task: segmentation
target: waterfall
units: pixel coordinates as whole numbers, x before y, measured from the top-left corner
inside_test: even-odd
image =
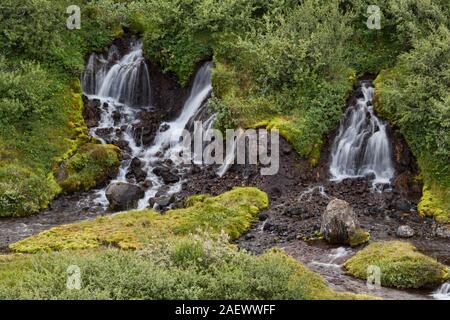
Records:
[[[160,164],[161,154],[163,159],[170,159],[178,168],[174,169],[180,172],[184,170],[183,166],[178,160],[178,155],[183,149],[180,139],[183,129],[187,129],[190,123],[195,119],[204,103],[212,91],[211,74],[212,63],[207,61],[198,71],[194,79],[190,94],[182,109],[181,114],[173,121],[162,123],[152,146],[144,152],[143,158],[148,160],[144,169],[152,179],[155,186],[147,191],[144,198],[139,201],[138,208],[142,209],[148,206],[148,202],[158,191],[164,183],[152,172],[156,165]],[[167,193],[168,195],[180,192],[182,180],[171,186]],[[210,117],[208,126],[212,125],[212,120]]]
[[[175,120],[162,123],[152,145],[147,148],[142,142],[142,132],[136,132],[136,125],[140,124],[140,112],[152,112],[151,99],[151,83],[150,74],[142,52],[142,45],[140,41],[133,41],[129,52],[122,56],[116,46],[111,46],[106,54],[93,54],[89,57],[86,69],[81,78],[83,92],[91,102],[97,99],[100,118],[98,125],[90,129],[90,134],[98,139],[103,143],[110,143],[119,144],[125,155],[120,167],[118,175],[112,182],[126,182],[137,183],[137,181],[130,180],[129,176],[133,159],[138,159],[142,166],[141,168],[146,180],[141,185],[147,184],[144,198],[139,201],[138,208],[143,209],[149,206],[149,200],[159,194],[170,195],[179,192],[183,181],[180,176],[177,182],[165,183],[163,179],[154,173],[154,169],[164,167],[173,175],[181,176],[186,169],[182,164],[172,161],[167,165],[168,161],[176,158],[176,154],[181,148],[179,140],[182,129],[189,129],[195,120],[203,114],[206,106],[205,102],[211,93],[211,73],[212,63],[208,62],[202,65],[195,76],[188,99],[185,103],[180,114]],[[108,203],[105,194],[105,189],[96,191],[96,202],[106,207]],[[211,115],[204,124],[204,128],[210,128],[215,120],[215,115]]]
[[[194,119],[203,103],[212,91],[211,76],[211,70],[212,64],[208,61],[200,68],[195,77],[189,97],[183,106],[182,111],[178,118],[170,122],[161,123],[161,128],[169,128],[165,130],[160,130],[155,138],[154,144],[146,153],[147,157],[153,157],[157,152],[164,151],[169,147],[171,143],[175,145],[178,140],[180,131],[186,128],[190,120]]]
[[[440,300],[450,300],[450,282],[445,282],[447,283],[442,284],[436,291],[432,293],[432,297],[435,299]]]
[[[394,167],[391,155],[390,145],[386,130],[386,123],[382,121],[375,115],[372,104],[374,89],[369,82],[363,81],[358,89],[362,94],[353,105],[349,106],[341,122],[338,134],[332,147],[330,171],[333,181],[340,181],[346,178],[352,178],[373,175],[374,179],[372,181],[373,185],[382,184],[388,184],[394,175]]]
[[[150,77],[147,65],[143,56],[141,41],[137,41],[132,44],[132,48],[130,52],[117,61],[118,56],[120,55],[116,46],[111,46],[107,54],[103,55],[92,54],[89,59],[86,70],[82,77],[83,90],[86,94],[103,98],[107,98],[110,102],[132,106],[150,106]]]

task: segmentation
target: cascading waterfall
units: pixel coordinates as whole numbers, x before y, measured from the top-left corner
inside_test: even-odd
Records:
[[[116,104],[123,104],[132,107],[137,107],[150,106],[151,87],[149,71],[142,52],[142,43],[139,41],[132,43],[130,52],[117,61],[120,54],[116,46],[111,46],[106,56],[102,55],[92,54],[89,59],[86,70],[82,77],[83,90],[85,94],[102,98],[106,98],[110,102]]]
[[[170,122],[162,123],[152,146],[144,152],[143,157],[147,161],[144,169],[152,179],[154,187],[146,191],[145,197],[139,201],[138,208],[142,209],[148,206],[148,200],[156,195],[163,183],[152,171],[160,162],[162,154],[164,159],[170,159],[173,164],[178,165],[177,171],[183,170],[183,166],[179,161],[179,153],[183,150],[183,146],[180,140],[182,130],[187,128],[196,118],[199,114],[199,112],[205,101],[209,96],[212,90],[211,77],[211,73],[212,63],[206,62],[198,71],[195,77],[190,94],[184,105],[181,113],[178,118]],[[180,191],[182,180],[171,186],[167,193],[169,195]],[[207,125],[211,126],[214,120],[210,118]]]
[[[199,69],[194,80],[189,97],[183,107],[180,115],[173,121],[162,123],[151,147],[145,147],[135,130],[135,125],[140,123],[139,114],[143,111],[147,112],[152,111],[151,100],[151,81],[149,71],[143,55],[141,42],[137,41],[132,43],[130,52],[122,56],[116,46],[111,46],[107,54],[103,55],[92,54],[89,59],[86,70],[82,77],[82,86],[84,94],[91,100],[97,99],[100,111],[100,121],[96,127],[91,128],[90,133],[103,143],[119,143],[124,144],[126,157],[122,162],[118,175],[112,182],[131,182],[128,176],[133,159],[137,159],[142,163],[142,167],[148,187],[145,193],[145,197],[139,201],[138,208],[142,209],[149,206],[149,199],[153,198],[162,189],[167,196],[181,191],[182,180],[168,184],[153,172],[155,168],[160,167],[170,159],[170,172],[177,175],[182,174],[185,168],[179,163],[174,162],[181,147],[179,141],[181,130],[192,126],[195,120],[200,117],[205,106],[205,101],[208,97],[212,89],[211,80],[211,62],[206,63]],[[105,189],[97,190],[97,197],[96,202],[106,207],[108,203],[105,194]],[[215,120],[215,115],[211,115],[204,124],[205,129],[210,128]]]
[[[331,159],[330,172],[334,181],[340,181],[346,178],[351,178],[374,175],[372,182],[374,186],[380,184],[389,184],[394,174],[394,167],[391,155],[390,145],[386,130],[386,123],[377,118],[373,110],[372,101],[374,93],[374,89],[369,82],[362,81],[360,89],[363,96],[357,99],[355,104],[349,106],[340,125],[339,132],[334,142],[332,150]]]

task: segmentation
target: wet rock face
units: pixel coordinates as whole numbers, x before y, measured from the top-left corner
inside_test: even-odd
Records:
[[[173,195],[166,195],[168,196],[163,196],[152,198],[149,201],[149,203],[150,207],[154,208],[157,210],[163,210],[168,208],[175,200],[175,196]]]
[[[165,184],[169,184],[178,182],[181,179],[168,168],[160,166],[153,169],[153,173],[158,176],[163,180]]]
[[[336,244],[346,244],[350,242],[350,236],[355,233],[359,227],[359,223],[356,215],[351,206],[346,201],[334,198],[327,206],[325,211],[322,216],[321,228],[320,231],[328,242]]]
[[[147,174],[142,168],[142,164],[141,160],[137,158],[132,158],[130,166],[129,171],[126,176],[129,179],[134,178],[136,182],[142,182],[146,180]]]
[[[124,210],[133,209],[137,207],[138,201],[145,195],[144,190],[139,187],[135,185],[123,182],[116,182],[109,185],[106,190],[106,196],[110,204],[110,208],[113,210]]]
[[[96,99],[90,100],[86,97],[88,96],[83,95],[83,98],[82,96],[84,106],[83,111],[83,116],[85,120],[87,127],[90,128],[98,126],[101,117],[100,104],[100,100]]]

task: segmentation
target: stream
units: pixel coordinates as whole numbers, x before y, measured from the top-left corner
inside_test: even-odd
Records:
[[[282,247],[295,258],[323,276],[330,286],[337,290],[371,294],[389,299],[450,299],[450,282],[432,291],[405,291],[383,288],[371,292],[364,282],[346,275],[341,264],[356,253],[356,249],[328,245],[321,241],[306,242],[296,238],[299,228],[314,232],[321,212],[331,197],[343,197],[354,206],[362,223],[374,235],[373,240],[395,239],[395,227],[406,221],[418,230],[434,228],[434,222],[418,220],[413,204],[410,217],[396,216],[396,211],[380,206],[387,198],[397,197],[392,185],[396,172],[387,124],[376,116],[372,107],[374,91],[370,81],[361,81],[355,90],[355,99],[349,104],[335,136],[332,140],[322,163],[314,172],[300,159],[286,142],[282,142],[281,172],[271,177],[262,177],[252,167],[231,165],[236,149],[231,150],[223,166],[208,166],[201,163],[186,165],[180,162],[178,154],[183,149],[178,135],[183,128],[193,134],[195,121],[202,121],[204,130],[212,127],[217,116],[207,111],[207,102],[212,90],[211,78],[212,62],[201,64],[191,82],[187,99],[179,101],[180,111],[168,120],[157,121],[155,134],[149,140],[144,135],[146,124],[143,119],[158,111],[152,101],[156,89],[153,84],[152,73],[143,55],[141,42],[133,38],[125,51],[113,45],[103,54],[94,53],[88,58],[85,72],[81,77],[83,93],[88,102],[96,107],[98,118],[89,129],[90,135],[102,143],[112,143],[122,148],[123,156],[118,175],[110,184],[125,183],[135,185],[144,190],[144,196],[138,201],[137,210],[152,207],[158,209],[169,208],[187,195],[202,192],[217,194],[234,186],[254,185],[267,192],[271,199],[271,207],[268,211],[269,218],[255,224],[249,232],[236,242],[249,251],[259,253],[273,246]],[[7,253],[9,244],[55,226],[94,218],[112,213],[108,208],[109,202],[106,196],[108,185],[95,190],[60,196],[46,209],[34,216],[6,218],[0,219],[0,250]],[[411,240],[419,249],[450,265],[449,241],[434,237],[424,231]],[[372,208],[379,208],[379,213],[368,212]]]

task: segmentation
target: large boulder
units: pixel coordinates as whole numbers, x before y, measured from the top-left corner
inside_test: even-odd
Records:
[[[352,246],[356,246],[361,244],[367,242],[369,238],[369,234],[360,228],[357,216],[350,205],[346,201],[335,198],[328,203],[325,211],[322,215],[321,227],[320,232],[327,241],[334,244],[349,244]]]
[[[113,210],[125,210],[132,209],[136,208],[139,200],[144,197],[145,193],[143,189],[138,186],[131,184],[123,182],[114,182],[109,185],[106,190],[106,196],[110,204],[110,208]]]

